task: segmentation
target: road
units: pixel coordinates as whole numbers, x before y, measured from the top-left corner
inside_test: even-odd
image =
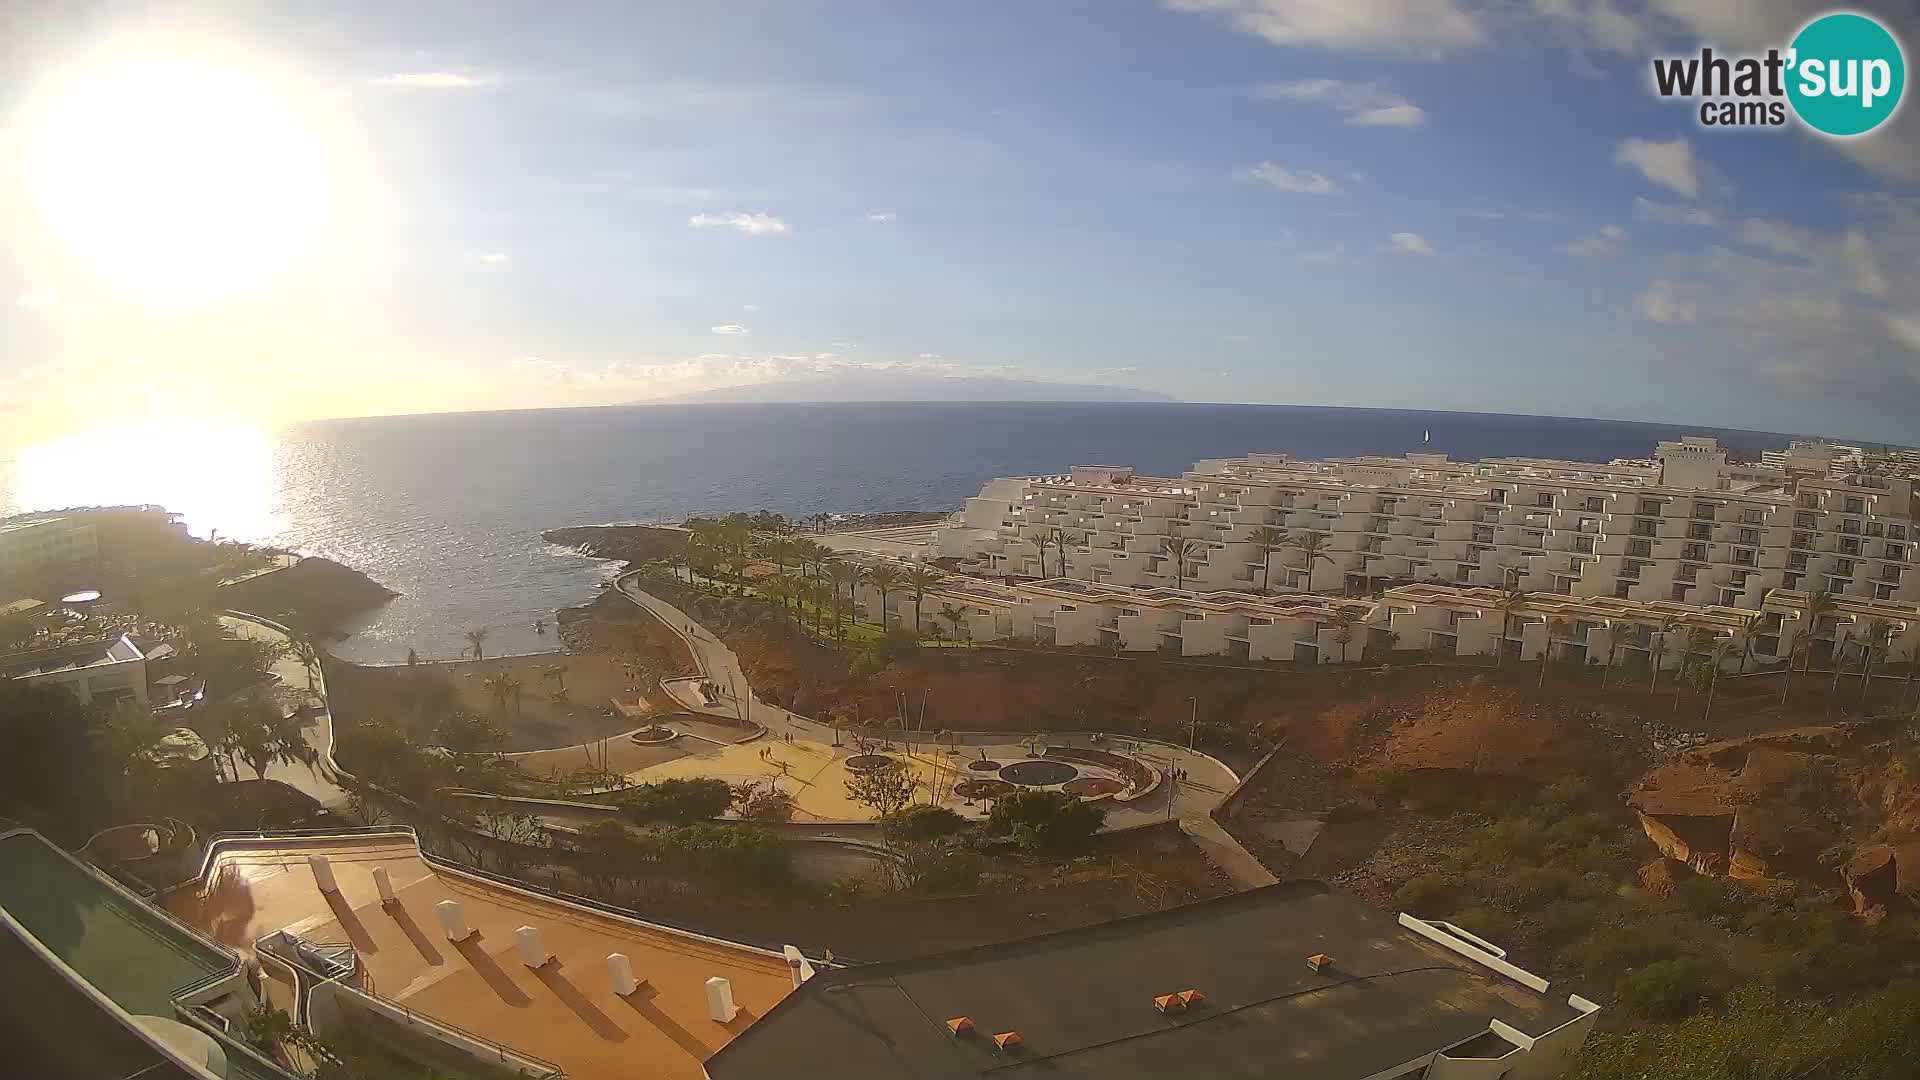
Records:
[[[1211,812],[1239,780],[1232,770],[1212,757],[1171,744],[1115,735],[1093,744],[1086,733],[1042,733],[1040,739],[1052,746],[1094,745],[1144,758],[1179,779],[1162,780],[1161,790],[1132,803],[1109,802],[1105,828],[1117,830],[1175,818],[1214,863],[1243,890],[1273,883],[1276,878],[1211,818]],[[621,576],[616,585],[621,594],[656,616],[686,642],[703,677],[722,687],[720,703],[709,706],[698,692],[699,679],[674,680],[662,685],[685,708],[692,713],[736,717],[761,725],[773,739],[792,738],[814,743],[831,743],[834,732],[826,725],[763,701],[754,694],[736,654],[715,635],[678,608],[640,588],[638,573]],[[982,749],[1000,761],[1027,756],[1027,747],[1003,733],[960,734],[956,745]]]

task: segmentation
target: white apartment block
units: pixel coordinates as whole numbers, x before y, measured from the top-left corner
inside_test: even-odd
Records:
[[[0,522],[0,578],[33,570],[50,563],[90,560],[98,554],[95,528],[91,523],[74,517],[55,516]]]
[[[1421,583],[1387,588],[1378,599],[1353,599],[1300,593],[1186,592],[1056,578],[1012,584],[958,575],[948,577],[918,600],[922,630],[978,642],[1029,640],[1042,645],[1107,648],[1121,652],[1224,657],[1237,660],[1327,663],[1385,660],[1394,653],[1473,657],[1505,652],[1510,659],[1670,669],[1716,653],[1726,671],[1774,664],[1791,656],[1801,635],[1811,633],[1810,659],[1820,665],[1837,655],[1849,668],[1861,662],[1861,644],[1872,639],[1874,624],[1885,626],[1883,659],[1908,660],[1920,649],[1920,605],[1838,597],[1816,627],[1806,622],[1810,593],[1776,589],[1759,609],[1532,593],[1512,607],[1501,589]],[[911,589],[895,587],[886,596],[888,626],[912,626],[916,605]],[[877,621],[881,596],[870,583],[861,583],[855,592],[863,617]]]
[[[1713,439],[1692,437],[1658,445],[1653,458],[1600,464],[1519,457],[1457,463],[1438,453],[1307,461],[1276,453],[1203,461],[1177,478],[1142,476],[1120,466],[1078,466],[1066,474],[992,480],[930,542],[933,556],[954,559],[963,572],[1008,580],[1065,577],[1095,584],[1199,592],[1333,592],[1368,596],[1389,585],[1422,582],[1520,589],[1569,596],[1757,609],[1772,589],[1794,590],[1900,604],[1920,602],[1913,480],[1851,470],[1843,454],[1823,476],[1731,462]],[[1264,527],[1285,531],[1288,540],[1272,556],[1271,580],[1253,532]],[[1167,554],[1168,538],[1192,541],[1185,567]],[[1065,537],[1065,552],[1051,545],[1043,558],[1037,539]],[[1320,546],[1309,564],[1303,539],[1311,534]]]

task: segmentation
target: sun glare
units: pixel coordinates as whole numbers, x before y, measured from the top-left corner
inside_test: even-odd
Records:
[[[264,76],[235,67],[182,58],[154,58],[84,67],[45,86],[28,108],[26,166],[33,196],[47,225],[72,253],[112,288],[160,309],[195,307],[261,288],[290,267],[312,243],[326,221],[329,201],[327,155],[301,111]]]
[[[222,536],[251,541],[276,534],[282,526],[273,509],[274,441],[260,428],[243,422],[197,419],[126,423],[27,446],[14,464],[12,507],[0,506],[0,512],[155,503],[184,516],[191,531],[203,537],[216,528]]]

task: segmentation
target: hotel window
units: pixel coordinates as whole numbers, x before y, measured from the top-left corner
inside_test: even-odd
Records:
[[[1750,508],[1743,511],[1742,516],[1742,521],[1747,524],[1754,525],[1758,525],[1764,523],[1764,511]]]
[[[1584,554],[1591,554],[1594,552],[1595,542],[1594,538],[1590,536],[1575,537],[1575,543],[1574,550]]]
[[[1713,526],[1699,523],[1688,525],[1688,538],[1695,540],[1708,540],[1712,539]]]
[[[1838,551],[1843,555],[1858,556],[1861,552],[1861,544],[1858,539],[1850,538],[1842,538],[1838,545]]]
[[[1757,550],[1749,548],[1735,548],[1733,561],[1736,565],[1747,566],[1757,566]]]
[[[1801,508],[1808,509],[1814,509],[1818,507],[1818,499],[1816,494],[1806,493],[1798,496],[1796,501],[1796,505]]]
[[[1646,540],[1631,540],[1628,546],[1628,555],[1640,557],[1651,557],[1651,542]]]
[[[1699,561],[1704,561],[1708,558],[1705,544],[1689,543],[1683,546],[1682,558]]]
[[[1640,499],[1638,505],[1637,513],[1649,515],[1657,515],[1661,513],[1661,504],[1658,500],[1650,499]]]
[[[1636,518],[1632,527],[1632,535],[1637,536],[1651,537],[1657,535],[1657,522],[1650,519]]]
[[[1689,590],[1689,586],[1684,584],[1677,584],[1672,587],[1670,594],[1670,600],[1677,602],[1682,602],[1686,600]]]
[[[1801,512],[1795,515],[1794,524],[1796,528],[1809,529],[1817,528],[1817,514]]]
[[[1598,512],[1603,510],[1605,505],[1605,500],[1603,497],[1593,496],[1585,499],[1585,509],[1590,512]]]
[[[1616,584],[1614,595],[1615,597],[1621,599],[1629,599],[1632,583],[1627,581],[1621,581]]]
[[[1894,586],[1889,584],[1875,584],[1874,597],[1877,600],[1892,600],[1894,595]]]
[[[1891,540],[1906,540],[1906,527],[1899,524],[1888,524],[1887,537]]]
[[[1737,543],[1749,545],[1757,545],[1761,542],[1759,530],[1750,528],[1740,528],[1737,533]]]
[[[1866,525],[1866,535],[1873,537],[1878,537],[1882,536],[1884,531],[1882,523],[1875,521],[1869,521]]]
[[[1537,500],[1537,506],[1541,507],[1552,508],[1555,504],[1555,496],[1549,493],[1538,493]]]
[[[1796,548],[1807,548],[1811,549],[1813,546],[1812,533],[1802,532],[1796,532],[1792,534],[1790,546]]]
[[[1884,557],[1891,560],[1904,560],[1906,556],[1906,545],[1901,543],[1894,543],[1890,542],[1885,545]]]
[[[1900,578],[1901,569],[1893,565],[1883,565],[1879,577],[1883,581],[1897,582]]]
[[[1507,489],[1494,488],[1490,490],[1489,501],[1504,504],[1507,500]]]
[[[1712,520],[1715,516],[1715,507],[1713,503],[1701,501],[1696,501],[1693,507],[1692,516],[1697,519]]]
[[[1623,560],[1619,576],[1626,578],[1639,578],[1644,564],[1632,560]]]
[[[1808,555],[1801,553],[1793,553],[1789,555],[1788,564],[1788,568],[1794,570],[1803,571],[1807,568],[1808,562]]]
[[[1859,514],[1864,513],[1864,501],[1861,497],[1853,496],[1845,497],[1844,504],[1844,512],[1850,514]]]
[[[1799,589],[1803,579],[1802,575],[1793,573],[1788,573],[1783,576],[1783,588],[1788,589]]]
[[[1851,578],[1855,570],[1855,563],[1853,559],[1837,559],[1833,574],[1838,577]]]
[[[1843,534],[1857,535],[1861,533],[1861,523],[1858,519],[1842,519],[1840,530]]]

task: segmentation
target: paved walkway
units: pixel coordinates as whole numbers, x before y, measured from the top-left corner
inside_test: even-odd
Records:
[[[281,781],[312,797],[327,809],[338,811],[346,808],[349,794],[334,781],[327,760],[332,741],[331,720],[323,677],[316,671],[311,673],[292,655],[283,655],[270,670],[280,678],[280,685],[295,699],[303,698],[318,706],[305,722],[302,731],[309,746],[316,752],[318,763],[311,768],[304,764],[288,765],[276,762],[268,768],[264,778]],[[237,636],[280,643],[291,643],[288,634],[265,623],[229,615],[222,615],[219,622]]]
[[[1214,758],[1167,743],[1111,735],[1096,745],[1085,733],[1053,733],[1040,736],[1045,745],[1065,747],[1086,746],[1131,754],[1149,760],[1165,773],[1178,772],[1184,779],[1163,779],[1161,790],[1133,803],[1108,802],[1107,829],[1116,830],[1177,818],[1182,828],[1240,889],[1275,883],[1276,878],[1211,818],[1211,812],[1239,780],[1234,773]],[[734,651],[677,607],[639,588],[638,574],[628,574],[617,580],[619,593],[655,615],[685,641],[704,676],[721,687],[719,704],[708,706],[691,682],[670,685],[669,692],[690,712],[741,718],[765,727],[771,739],[782,742],[788,737],[815,746],[832,742],[832,727],[763,701],[755,696]],[[957,745],[971,751],[983,749],[1000,761],[1027,756],[1025,746],[1003,734],[959,735]],[[810,786],[823,791],[828,785],[822,783]]]

